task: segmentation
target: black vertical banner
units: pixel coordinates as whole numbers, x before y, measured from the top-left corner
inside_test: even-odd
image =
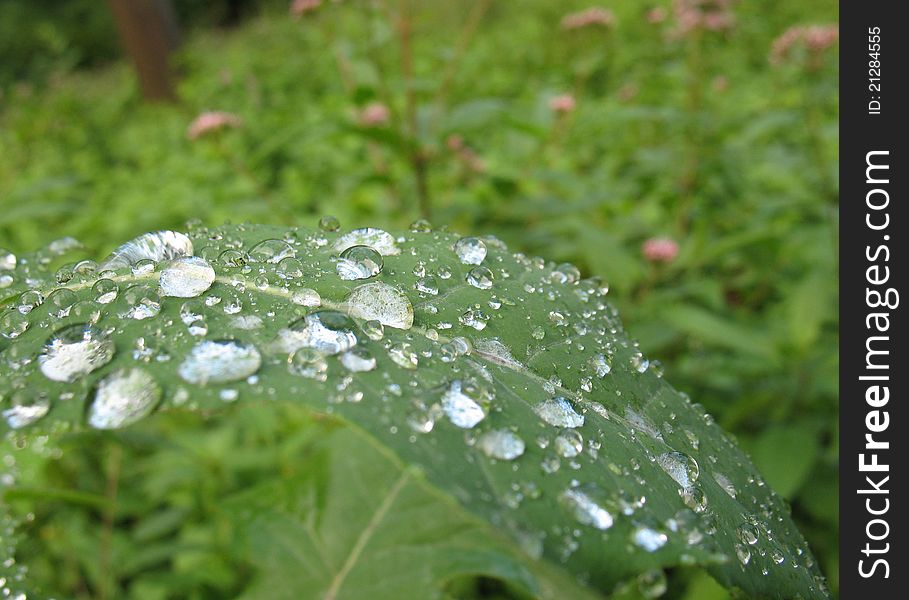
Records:
[[[906,598],[909,566],[905,561],[906,507],[906,471],[909,418],[905,404],[909,371],[905,348],[907,343],[902,293],[906,291],[906,256],[901,237],[908,236],[906,170],[905,113],[909,108],[905,73],[909,64],[909,32],[899,14],[906,7],[902,2],[842,0],[840,4],[840,191],[840,520],[840,598]]]

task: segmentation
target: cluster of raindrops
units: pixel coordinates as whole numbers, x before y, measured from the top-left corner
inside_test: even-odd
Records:
[[[609,288],[597,279],[583,279],[577,267],[511,253],[496,237],[456,237],[421,221],[397,236],[375,227],[343,231],[336,218],[323,217],[316,231],[237,226],[209,229],[196,224],[188,234],[169,231],[147,233],[123,245],[99,263],[82,259],[52,268],[58,258],[80,249],[70,240],[24,258],[0,249],[0,289],[14,290],[0,309],[0,407],[7,426],[16,431],[46,420],[60,403],[85,401],[85,424],[99,430],[130,426],[163,407],[253,398],[294,399],[361,424],[417,462],[442,486],[451,474],[433,471],[437,443],[446,436],[463,444],[463,465],[508,481],[501,490],[457,490],[499,522],[521,522],[495,511],[518,511],[544,503],[568,518],[528,535],[523,529],[515,534],[569,565],[577,552],[597,556],[597,545],[613,535],[632,551],[696,561],[734,559],[745,569],[795,568],[814,578],[808,549],[786,547],[780,540],[794,537],[781,505],[726,437],[712,432],[709,415],[660,381],[661,370],[625,335],[615,309],[605,300]],[[637,586],[646,597],[659,597],[666,589],[665,576],[658,569],[638,575]],[[674,490],[669,513],[659,512],[647,498],[665,489]],[[736,510],[742,524],[731,534],[717,526],[717,515]]]

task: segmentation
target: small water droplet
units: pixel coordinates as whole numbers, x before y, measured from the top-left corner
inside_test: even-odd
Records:
[[[419,363],[417,354],[409,343],[405,342],[401,342],[393,345],[388,350],[388,354],[391,360],[400,367],[410,370],[416,369]]]
[[[119,285],[111,279],[100,279],[93,285],[92,289],[95,301],[100,304],[108,304],[116,300],[119,293]]]
[[[477,265],[481,264],[487,255],[487,248],[485,243],[477,237],[465,237],[458,240],[454,246],[454,250],[462,264]]]
[[[759,538],[757,529],[753,524],[745,522],[737,528],[737,536],[742,543],[749,545],[753,545],[757,543]]]
[[[668,588],[667,580],[663,571],[659,569],[653,569],[640,574],[636,579],[638,590],[643,597],[649,599],[659,598],[665,594]]]
[[[579,455],[583,449],[583,438],[579,431],[572,429],[564,429],[556,437],[554,443],[554,448],[559,455],[564,458],[573,458]]]
[[[381,272],[384,264],[382,256],[374,249],[368,246],[359,245],[350,247],[341,252],[340,257],[336,265],[337,273],[342,280],[361,280],[376,276]]]
[[[699,468],[695,459],[680,452],[669,452],[660,455],[655,459],[662,469],[683,488],[690,488],[697,481],[699,473]]]
[[[352,246],[360,245],[369,246],[384,256],[396,255],[400,254],[401,250],[397,245],[394,237],[386,231],[375,228],[363,228],[353,230],[339,237],[335,242],[333,246],[334,251],[339,253]]]
[[[261,365],[261,355],[253,345],[234,340],[205,340],[196,344],[177,369],[179,374],[186,382],[199,384],[232,382],[244,379],[257,372]]]
[[[341,225],[339,220],[335,216],[329,215],[325,215],[320,218],[318,225],[319,229],[329,232],[334,232],[339,230]]]
[[[26,389],[15,392],[10,399],[10,407],[3,410],[2,415],[11,429],[19,429],[27,426],[41,419],[49,412],[51,405],[49,396],[44,392]]]
[[[574,517],[580,523],[601,530],[606,530],[613,526],[614,519],[611,513],[592,498],[588,491],[583,491],[577,488],[565,490],[559,497],[559,501]]]
[[[541,419],[549,424],[557,427],[574,428],[581,427],[584,423],[584,416],[577,413],[567,399],[560,396],[545,401],[535,407],[535,411]]]
[[[98,383],[93,400],[88,410],[88,422],[90,426],[100,429],[117,429],[136,422],[151,413],[161,399],[161,389],[154,379],[145,370],[138,368],[130,368],[116,371],[105,377]]]
[[[15,270],[17,263],[17,258],[15,254],[10,251],[0,248],[0,270]]]
[[[159,283],[162,294],[166,296],[188,298],[199,296],[211,287],[215,279],[215,272],[209,263],[199,257],[184,257],[168,263],[162,270]]]
[[[355,326],[352,320],[346,315],[337,311],[323,310],[310,313],[292,324],[289,328],[279,331],[277,345],[280,351],[290,353],[300,348],[312,348],[325,355],[334,355],[348,350],[355,346],[358,340],[353,330]]]
[[[481,435],[476,445],[489,457],[501,460],[513,460],[523,454],[525,450],[525,442],[515,433],[506,429],[490,430]]]
[[[58,330],[47,342],[38,360],[41,372],[50,380],[63,382],[72,382],[110,362],[115,351],[113,342],[101,331],[87,324],[74,324]]]
[[[464,393],[462,380],[456,380],[451,382],[442,397],[442,408],[449,420],[457,427],[468,429],[473,427],[485,418],[485,411],[477,401]]]
[[[293,352],[288,361],[288,369],[293,374],[320,381],[325,381],[327,378],[328,365],[323,354],[314,348],[304,347]]]
[[[414,314],[413,307],[408,297],[401,289],[382,282],[376,282],[362,285],[351,291],[346,300],[350,315],[365,320],[376,320],[386,326],[401,329],[410,329],[413,324]]]
[[[667,535],[649,527],[641,526],[637,526],[632,534],[632,539],[635,545],[649,552],[654,552],[666,544],[668,540]]]
[[[367,372],[375,369],[377,365],[375,357],[365,348],[356,347],[340,355],[340,362],[346,369],[352,372]]]
[[[295,251],[287,242],[277,239],[268,239],[258,243],[251,248],[248,253],[248,261],[255,263],[266,263],[277,264],[286,258],[295,256]]]
[[[476,288],[486,290],[492,287],[494,278],[491,270],[485,267],[479,266],[471,269],[466,276],[466,280],[468,284]]]

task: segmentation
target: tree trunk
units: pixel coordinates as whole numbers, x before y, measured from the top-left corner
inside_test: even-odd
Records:
[[[122,44],[134,62],[143,96],[152,101],[176,101],[174,73],[168,62],[169,54],[178,47],[180,37],[177,21],[170,0],[107,0],[114,17]]]

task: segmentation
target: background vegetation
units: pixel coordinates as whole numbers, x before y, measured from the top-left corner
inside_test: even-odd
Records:
[[[324,2],[293,16],[284,2],[175,2],[189,35],[177,59],[181,74],[178,105],[149,105],[141,100],[130,67],[118,61],[112,24],[103,3],[11,0],[0,8],[0,248],[31,250],[63,235],[79,238],[89,255],[100,256],[121,240],[152,229],[182,227],[187,220],[312,224],[323,214],[335,214],[344,225],[405,226],[422,213],[456,231],[497,235],[514,249],[574,264],[610,282],[615,305],[647,354],[665,362],[667,379],[701,403],[748,449],[772,486],[790,501],[795,518],[836,590],[837,482],[837,72],[836,47],[817,31],[797,30],[780,39],[793,26],[836,23],[836,4],[833,0],[645,3],[614,0],[588,25],[573,28],[563,17],[589,7],[586,2]],[[226,111],[231,118],[215,119],[188,129],[204,111]],[[708,598],[708,592],[693,582],[688,598]]]

